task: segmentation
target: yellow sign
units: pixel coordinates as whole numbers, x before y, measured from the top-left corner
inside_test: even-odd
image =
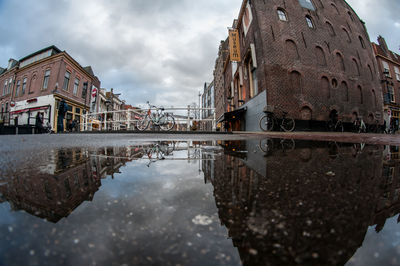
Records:
[[[229,36],[230,54],[230,60],[233,61],[239,62],[241,61],[240,56],[240,49],[239,34],[238,30],[229,30]]]

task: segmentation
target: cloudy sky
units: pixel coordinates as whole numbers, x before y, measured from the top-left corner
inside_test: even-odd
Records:
[[[105,88],[114,88],[129,103],[135,105],[149,101],[154,104],[169,106],[185,106],[198,100],[197,94],[203,87],[204,82],[212,80],[212,73],[220,40],[227,36],[227,28],[237,16],[242,0],[205,0],[201,1],[187,0],[68,0],[0,0],[0,66],[6,67],[9,58],[19,59],[33,52],[53,44],[69,53],[83,66],[91,65]],[[376,40],[377,35],[381,34],[386,38],[390,49],[399,52],[400,38],[400,0],[347,0],[366,23],[372,40]]]

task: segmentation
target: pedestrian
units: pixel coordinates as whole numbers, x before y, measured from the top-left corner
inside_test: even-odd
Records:
[[[43,117],[42,113],[38,112],[36,116],[35,127],[36,125],[37,132],[38,134],[42,134],[44,132],[43,121],[44,123],[43,118]]]
[[[64,119],[66,112],[67,114],[68,106],[64,99],[62,99],[59,105],[58,111],[57,128],[57,133],[64,132]]]

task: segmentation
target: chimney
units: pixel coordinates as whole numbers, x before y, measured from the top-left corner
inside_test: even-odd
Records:
[[[8,65],[7,70],[9,70],[18,64],[18,61],[14,59],[10,58],[9,61]]]
[[[379,45],[384,51],[386,53],[388,53],[388,48],[385,40],[380,34],[378,37],[378,41]]]

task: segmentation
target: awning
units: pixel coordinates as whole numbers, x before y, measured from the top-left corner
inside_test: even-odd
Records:
[[[217,122],[218,123],[226,121],[241,119],[239,118],[247,111],[247,107],[243,107],[243,108],[238,109],[230,112],[224,113],[224,115],[219,118]]]
[[[10,112],[11,115],[22,113],[29,112],[29,111],[32,112],[32,111],[45,110],[47,109],[51,106],[43,106],[41,107],[37,107],[24,109]]]

